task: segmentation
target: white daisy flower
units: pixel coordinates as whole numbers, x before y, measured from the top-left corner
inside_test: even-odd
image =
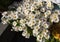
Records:
[[[5,16],[7,16],[5,15],[9,12],[3,12],[2,15]]]
[[[25,15],[28,15],[29,14],[29,10],[24,9],[26,10],[24,10]]]
[[[31,20],[27,23],[28,25],[28,26],[32,27],[33,26],[37,23],[36,22],[35,20]]]
[[[2,21],[3,24],[7,24],[7,22],[6,21]]]
[[[25,37],[25,38],[29,38],[30,36],[30,34],[28,32],[26,36]]]
[[[44,15],[46,19],[50,14],[51,16],[51,11],[49,10],[47,10],[44,14]]]
[[[47,1],[47,7],[48,9],[52,9],[53,7],[52,3],[50,2],[52,1]]]
[[[13,20],[16,19],[18,19],[18,14],[17,16],[18,12],[12,12],[11,10],[11,15],[10,15]]]
[[[37,39],[38,42],[42,42],[43,35],[39,35],[38,34]]]
[[[41,8],[40,10],[41,12],[45,12],[46,9],[45,8]]]
[[[12,26],[16,26],[17,24],[17,22],[15,20],[12,24],[14,25]]]
[[[58,15],[60,15],[60,10],[55,10],[54,13]]]
[[[57,14],[52,14],[50,17],[50,21],[53,22],[57,22],[55,23],[59,22],[59,18]]]
[[[40,29],[39,25],[38,25],[34,27],[35,30],[39,30]]]
[[[51,36],[47,34],[43,36],[46,37],[44,38],[48,40],[50,37]]]
[[[15,27],[12,27],[14,31],[18,31],[18,26],[13,26]]]
[[[44,29],[42,33],[42,35],[46,38],[44,39],[49,39],[50,38],[50,34],[48,30]]]
[[[22,36],[26,36],[27,32],[26,29],[24,32],[23,30]]]
[[[29,38],[30,36],[30,35],[27,31],[23,31],[22,36],[26,37],[24,38]]]
[[[24,30],[23,29],[21,26],[17,29],[20,31]]]
[[[22,19],[20,21],[21,24],[25,24],[26,20]]]
[[[38,11],[34,11],[36,15],[40,15],[41,13],[41,12],[37,10]]]
[[[39,33],[39,31],[35,29],[33,31],[33,36],[35,36],[36,37]]]
[[[48,24],[44,22],[42,25],[44,28],[48,28],[50,26]]]
[[[35,19],[35,15],[31,13],[30,15],[29,13],[29,18],[31,19]]]
[[[6,20],[3,16],[1,19],[3,24],[7,24],[9,22],[7,18]]]
[[[16,11],[21,12],[22,9],[21,6],[16,9],[18,10]]]
[[[32,5],[31,7],[31,11],[34,11],[35,9]]]
[[[44,5],[43,4],[42,1],[39,1],[38,4],[40,7]]]

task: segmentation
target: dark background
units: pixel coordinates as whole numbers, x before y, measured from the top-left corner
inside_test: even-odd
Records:
[[[0,42],[36,42],[35,39],[36,41],[35,37],[31,36],[29,39],[25,38],[20,34],[23,32],[19,32],[11,31],[11,27],[9,25],[0,37]]]

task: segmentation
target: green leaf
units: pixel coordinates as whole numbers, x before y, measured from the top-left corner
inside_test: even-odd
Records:
[[[26,24],[27,28],[28,34],[29,32],[32,37],[33,32],[32,34],[32,29],[27,25]]]

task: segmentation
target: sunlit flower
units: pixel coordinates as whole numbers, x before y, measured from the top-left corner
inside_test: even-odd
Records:
[[[42,33],[45,38],[45,39],[49,39],[50,38],[50,34],[48,30],[43,30],[43,32]]]
[[[57,14],[52,14],[50,17],[51,22],[59,22],[59,18]]]
[[[46,19],[50,14],[51,16],[51,11],[49,10],[47,10],[44,14],[44,15]]]
[[[38,34],[37,39],[38,42],[42,42],[43,35],[39,35]]]
[[[52,7],[52,5],[51,1],[47,1],[47,7],[50,8]]]
[[[42,25],[44,28],[48,28],[50,26],[48,24],[44,22]]]
[[[16,26],[17,24],[17,22],[15,20],[12,24],[14,25],[12,26]]]
[[[24,18],[23,20],[22,18],[20,21],[21,24],[24,24],[25,22]]]
[[[21,6],[16,9],[18,10],[16,11],[21,12],[22,9]]]
[[[31,11],[34,11],[35,9],[32,5],[31,7]]]
[[[38,25],[34,27],[35,30],[39,30],[40,29],[39,25]]]
[[[35,15],[31,13],[30,15],[29,13],[29,18],[31,19],[35,19]]]
[[[45,12],[46,9],[45,8],[41,8],[40,10],[41,12]]]
[[[35,29],[33,31],[33,36],[35,36],[36,37],[39,33],[39,31]]]
[[[23,31],[22,36],[26,37],[24,38],[29,38],[30,36],[30,35],[27,31]]]
[[[35,20],[30,20],[30,22],[27,23],[29,27],[30,26],[30,27],[34,26],[36,24],[36,21]],[[29,23],[29,24],[28,23]]]

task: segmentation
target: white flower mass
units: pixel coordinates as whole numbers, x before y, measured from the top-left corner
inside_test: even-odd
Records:
[[[43,42],[44,41],[43,38],[48,40],[50,36],[50,34],[49,29],[48,31],[50,24],[51,26],[51,23],[55,22],[55,23],[59,22],[59,12],[58,11],[60,10],[55,10],[57,11],[53,10],[54,8],[54,6],[52,2],[51,1],[47,1],[35,0],[23,0],[22,3],[18,3],[18,6],[16,10],[14,11],[7,11],[2,13],[2,15],[3,15],[1,19],[3,24],[7,24],[7,23],[12,25],[12,29],[15,31],[23,31],[22,36],[26,37],[24,38],[29,38],[30,36],[31,35],[32,35],[37,38],[37,41],[39,42]]]

